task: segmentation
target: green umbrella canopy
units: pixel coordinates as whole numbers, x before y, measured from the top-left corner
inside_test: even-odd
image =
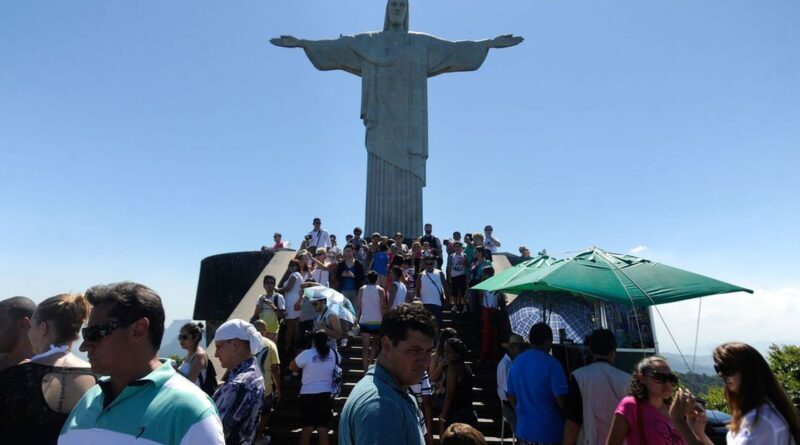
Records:
[[[697,274],[630,255],[614,254],[594,247],[571,258],[553,261],[549,264],[539,263],[539,267],[524,267],[524,263],[511,268],[473,287],[475,289],[518,294],[525,291],[556,291],[577,293],[589,298],[618,303],[632,304],[639,306],[670,303],[704,296],[742,291],[752,293],[750,290]]]
[[[502,289],[506,287],[510,281],[514,280],[518,275],[525,274],[532,269],[537,269],[549,266],[558,260],[546,255],[541,255],[535,258],[527,260],[508,268],[476,285],[473,289],[488,290]]]

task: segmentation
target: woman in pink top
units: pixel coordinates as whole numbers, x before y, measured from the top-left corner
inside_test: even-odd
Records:
[[[669,415],[669,410],[674,388],[678,381],[677,376],[672,373],[667,363],[663,358],[653,356],[644,359],[637,364],[631,381],[630,394],[622,399],[616,409],[606,445],[621,445],[625,441],[630,445],[687,445],[671,422]]]

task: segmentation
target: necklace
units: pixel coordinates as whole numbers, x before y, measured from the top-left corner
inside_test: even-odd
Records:
[[[62,353],[66,353],[70,351],[70,345],[65,345],[57,346],[52,344],[49,346],[49,350],[33,356],[30,360],[34,361],[48,357],[57,354]]]

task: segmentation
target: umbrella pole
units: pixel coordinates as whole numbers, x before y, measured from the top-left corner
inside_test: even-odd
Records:
[[[697,353],[697,348],[699,336],[700,321],[702,305],[702,297],[698,299],[698,312],[696,328],[694,347],[692,365],[689,372],[694,373],[696,361]]]

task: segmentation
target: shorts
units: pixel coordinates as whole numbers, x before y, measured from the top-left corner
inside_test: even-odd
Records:
[[[330,424],[330,420],[332,416],[332,408],[333,400],[328,392],[324,393],[310,394],[300,394],[298,400],[301,417],[301,426],[306,427],[317,427],[328,428]]]
[[[467,290],[467,286],[466,273],[461,275],[457,276],[451,278],[451,293],[458,296],[464,296]]]
[[[380,324],[360,323],[359,325],[361,334],[379,335],[381,326]]]

